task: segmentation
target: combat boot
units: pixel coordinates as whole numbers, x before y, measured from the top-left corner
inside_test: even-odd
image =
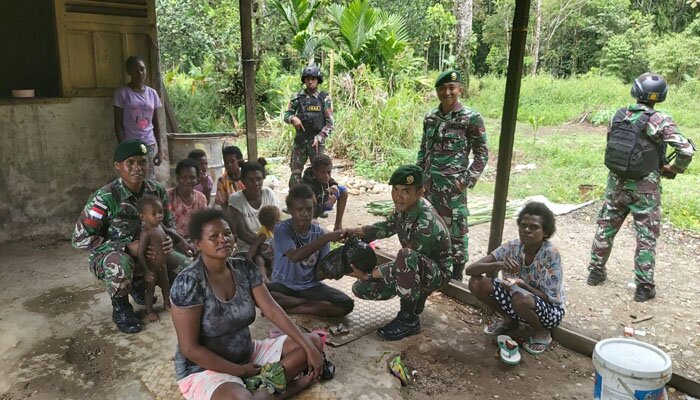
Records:
[[[134,313],[133,309],[126,296],[120,297],[112,297],[112,304],[113,310],[112,315],[112,319],[121,333],[136,333],[141,331],[143,326],[139,318]]]
[[[641,285],[637,285],[636,290],[634,296],[634,300],[637,302],[644,302],[653,298],[656,296],[656,289],[653,287],[649,287]]]
[[[587,278],[587,284],[591,286],[596,286],[604,282],[607,278],[607,273],[605,269],[595,268],[589,270],[589,274]]]
[[[416,313],[416,302],[403,299],[401,299],[401,308],[396,318],[385,326],[377,330],[378,336],[385,340],[392,341],[399,340],[405,337],[417,334],[421,331],[421,327],[418,315]]]

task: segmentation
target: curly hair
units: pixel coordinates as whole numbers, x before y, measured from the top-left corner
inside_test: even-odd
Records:
[[[187,159],[180,160],[177,164],[175,170],[176,177],[177,176],[179,176],[183,169],[188,168],[195,168],[198,176],[201,172],[199,167],[199,163],[193,159],[189,158],[185,158]]]
[[[206,224],[212,221],[219,220],[226,220],[224,214],[220,209],[208,208],[200,209],[192,215],[189,222],[189,238],[192,240],[202,240],[203,229]]]
[[[267,165],[267,161],[263,158],[260,158],[256,161],[247,161],[241,164],[240,163],[241,175],[241,179],[244,180],[249,173],[256,171],[260,171],[265,179],[266,175],[266,171],[265,166]]]
[[[552,211],[544,204],[540,202],[528,202],[519,213],[517,217],[517,222],[519,225],[524,215],[540,216],[542,220],[542,226],[544,233],[544,239],[548,239],[555,233],[556,229],[555,217]]]

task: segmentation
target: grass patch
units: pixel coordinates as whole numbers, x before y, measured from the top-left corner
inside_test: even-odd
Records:
[[[599,199],[603,197],[608,171],[603,162],[605,136],[588,131],[582,132],[574,127],[567,133],[547,133],[550,129],[542,129],[534,145],[529,127],[517,127],[514,148],[513,165],[533,163],[537,165],[537,169],[521,173],[511,173],[509,185],[509,199],[519,199],[529,196],[541,194],[553,201],[575,203],[580,202],[578,184],[591,184],[596,186],[595,197]],[[669,220],[674,226],[700,233],[700,168],[692,163],[687,172],[679,175],[673,180],[662,179],[662,206],[664,220]],[[492,196],[494,191],[495,170],[500,134],[490,134],[489,145],[492,160],[489,166],[491,178],[488,182],[480,181],[474,189],[474,194],[480,196]]]
[[[586,76],[558,79],[544,75],[523,77],[519,105],[518,121],[527,122],[531,117],[540,120],[540,125],[557,125],[567,122],[584,119],[597,124],[607,124],[616,109],[634,101],[630,96],[630,85],[612,77]],[[695,128],[700,128],[700,114],[688,111],[688,104],[694,104],[700,92],[700,80],[692,79],[682,84],[670,86],[667,100],[656,108],[671,115],[679,126]],[[498,118],[502,112],[505,87],[505,79],[497,76],[484,76],[474,80],[470,87],[470,98],[465,102],[487,117]]]

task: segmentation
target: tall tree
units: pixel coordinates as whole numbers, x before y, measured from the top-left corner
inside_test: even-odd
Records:
[[[473,20],[473,0],[455,0],[455,14],[457,22],[456,25],[456,67],[461,70],[466,83],[466,87],[468,88],[469,77],[470,73],[470,59],[471,47],[470,42],[472,34]]]

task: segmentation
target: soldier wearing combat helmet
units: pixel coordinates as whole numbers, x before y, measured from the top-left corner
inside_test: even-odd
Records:
[[[614,238],[628,214],[632,213],[635,222],[637,246],[634,263],[636,288],[634,300],[640,302],[646,301],[656,296],[654,277],[656,240],[660,234],[661,200],[660,178],[684,172],[690,163],[694,150],[693,145],[679,132],[670,116],[654,110],[655,104],[666,100],[668,85],[662,76],[645,72],[632,82],[631,95],[638,102],[620,110],[613,116],[609,126],[604,163],[610,170],[608,177],[603,206],[598,218],[597,227],[592,246],[587,283],[593,286],[603,283],[607,276],[605,266],[611,251]],[[668,163],[665,156],[666,145],[672,146],[677,155],[672,165]]]
[[[293,125],[296,131],[290,162],[291,174],[289,184],[290,188],[295,185],[301,183],[301,174],[308,158],[311,163],[317,154],[323,154],[325,141],[333,129],[333,115],[332,102],[329,94],[318,90],[318,86],[323,82],[323,75],[319,67],[312,65],[304,68],[301,74],[301,82],[305,85],[305,89],[301,90],[290,100],[287,110],[284,115],[284,121]]]
[[[426,190],[426,197],[432,204],[448,226],[451,236],[454,265],[452,279],[462,281],[465,264],[468,259],[467,247],[468,243],[467,206],[467,189],[474,186],[484,169],[488,160],[487,138],[483,120],[479,113],[463,106],[458,100],[463,90],[460,73],[455,70],[448,70],[439,75],[435,83],[436,91],[440,104],[425,116],[423,126],[423,135],[417,158],[417,165],[423,170],[425,177],[424,186]],[[469,153],[473,153],[473,162],[469,160]]]
[[[374,300],[385,300],[399,295],[401,308],[396,318],[376,332],[384,340],[398,340],[421,331],[419,316],[423,310],[427,295],[440,287],[449,280],[452,273],[452,255],[450,247],[450,235],[444,221],[429,202],[423,199],[423,173],[417,165],[405,165],[397,169],[392,175],[389,182],[392,187],[392,197],[395,207],[394,212],[384,221],[358,228],[342,230],[345,236],[355,235],[368,242],[397,235],[402,248],[398,251],[395,261],[377,266],[368,273],[353,266],[351,275],[359,280],[353,285],[353,293],[360,298]]]

